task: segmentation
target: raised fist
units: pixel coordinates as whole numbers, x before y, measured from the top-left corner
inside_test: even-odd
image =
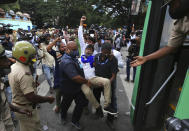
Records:
[[[86,16],[82,16],[81,19],[82,22],[86,21]]]

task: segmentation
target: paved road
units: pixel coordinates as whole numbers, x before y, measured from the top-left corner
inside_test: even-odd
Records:
[[[133,85],[134,84],[129,82],[129,83],[124,81],[125,77],[125,66],[122,70],[121,68],[119,74],[118,72],[117,81],[117,91],[118,107],[119,113],[118,117],[115,121],[115,127],[116,131],[133,131],[132,126],[130,121],[130,117],[125,112],[129,112],[130,102],[132,94]],[[60,117],[59,114],[54,113],[53,109],[55,105],[55,103],[51,104],[51,105],[46,103],[45,104],[41,104],[41,108],[39,109],[39,113],[41,121],[41,123],[46,129],[46,131],[72,131],[76,130],[70,125],[72,124],[69,123],[63,126],[60,121]],[[91,118],[94,111],[89,104],[89,108],[91,109],[91,111],[89,115],[83,115],[81,121],[81,125],[85,126],[84,127],[83,131],[108,131],[111,129],[106,125],[105,118],[97,120],[94,120]],[[46,96],[44,95],[49,95],[48,90],[49,92],[49,87],[45,78],[41,71],[41,69],[39,69],[40,74],[41,74],[39,78],[41,83],[39,91],[40,94]],[[68,121],[72,120],[71,119],[71,115],[74,107],[74,103],[73,102],[68,112]],[[124,60],[126,59],[127,51],[126,53],[126,48],[123,48],[121,52],[122,52]],[[16,131],[19,131],[18,126]],[[104,99],[100,100],[103,101],[103,100]]]

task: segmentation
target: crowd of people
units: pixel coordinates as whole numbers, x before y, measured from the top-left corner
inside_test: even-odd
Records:
[[[20,124],[20,130],[24,131],[30,127],[32,131],[32,127],[40,128],[39,119],[35,108],[40,107],[39,103],[47,102],[51,103],[55,100],[52,96],[44,97],[37,95],[36,89],[39,84],[37,68],[41,65],[43,73],[44,74],[50,88],[50,94],[56,93],[56,107],[54,111],[61,114],[61,120],[64,125],[67,121],[67,112],[73,100],[74,100],[76,104],[71,121],[72,125],[78,129],[82,129],[79,123],[83,110],[87,108],[89,103],[97,110],[93,117],[96,119],[104,117],[104,113],[107,113],[107,121],[111,126],[118,113],[116,90],[116,78],[119,68],[123,68],[125,63],[120,52],[121,47],[126,46],[130,52],[127,59],[131,59],[135,56],[139,50],[140,34],[133,32],[131,34],[136,36],[127,38],[125,36],[126,32],[120,31],[115,31],[111,29],[101,29],[99,30],[94,27],[87,29],[85,26],[86,17],[82,16],[78,29],[61,30],[53,28],[49,28],[27,31],[20,29],[11,33],[6,33],[0,37],[2,37],[1,43],[2,55],[7,57],[11,64],[11,70],[9,74],[5,76],[9,82],[6,87],[6,93],[8,97],[8,102],[14,106],[22,109],[24,106],[27,110],[22,111],[22,114],[12,112],[12,117],[15,121],[15,114]],[[100,102],[100,99],[102,92],[104,96],[104,105],[102,106]],[[32,115],[29,121],[25,121],[26,115],[24,114]],[[126,72],[131,72],[128,68]],[[31,121],[35,121],[37,123],[32,123]],[[130,64],[128,64],[129,68],[130,68]]]
[[[14,19],[18,20],[22,20],[29,21],[31,18],[29,14],[27,13],[23,13],[19,11],[15,13],[13,10],[5,11],[4,9],[0,8],[0,18]]]
[[[24,31],[20,29],[11,33],[6,33],[0,36],[1,40],[0,49],[0,101],[0,119],[0,129],[3,131],[14,131],[14,126],[12,120],[15,116],[19,120],[20,130],[23,131],[40,131],[41,129],[40,120],[37,111],[37,104],[47,102],[51,104],[56,100],[56,105],[55,112],[60,113],[61,119],[63,125],[67,124],[67,112],[73,100],[75,101],[75,106],[72,117],[71,123],[75,128],[80,130],[82,128],[79,122],[82,115],[83,109],[88,107],[89,102],[96,110],[94,115],[94,119],[98,119],[104,117],[104,112],[108,113],[106,121],[112,127],[114,120],[118,113],[116,90],[117,89],[116,78],[119,68],[123,68],[124,64],[120,51],[122,46],[127,46],[129,53],[126,62],[126,81],[130,81],[130,68],[133,67],[134,73],[132,81],[133,82],[135,78],[136,66],[141,65],[150,60],[156,59],[175,51],[178,47],[182,45],[184,40],[188,34],[188,7],[186,12],[182,17],[176,17],[177,21],[175,21],[168,44],[168,45],[153,53],[146,56],[138,56],[140,45],[141,32],[136,32],[133,30],[127,31],[125,34],[120,31],[116,32],[110,29],[103,29],[99,31],[98,29],[92,28],[88,30],[84,27],[84,22],[88,19],[84,16],[81,17],[79,29],[67,30],[62,30],[53,28],[28,31]],[[50,93],[56,92],[56,98],[55,98],[51,96],[41,96],[37,94],[38,78],[38,73],[36,69],[42,64],[42,69],[50,88]],[[169,0],[171,16],[173,16],[175,9],[177,3],[172,2]],[[104,107],[100,102],[100,98],[103,93],[104,99]],[[15,113],[10,114],[10,110],[14,111]]]

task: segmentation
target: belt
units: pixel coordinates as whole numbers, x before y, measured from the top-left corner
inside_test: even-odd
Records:
[[[26,105],[32,106],[33,109],[36,109],[36,104],[31,103],[29,104],[21,104],[16,102],[12,102],[20,106],[28,106]]]

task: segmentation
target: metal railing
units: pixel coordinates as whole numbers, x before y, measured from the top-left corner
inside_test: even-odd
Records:
[[[162,85],[160,88],[151,99],[150,101],[145,104],[147,106],[153,103],[154,101],[161,92],[166,86],[166,85],[173,76],[175,73],[177,69],[177,63],[175,63],[174,68],[172,72],[166,80]]]

